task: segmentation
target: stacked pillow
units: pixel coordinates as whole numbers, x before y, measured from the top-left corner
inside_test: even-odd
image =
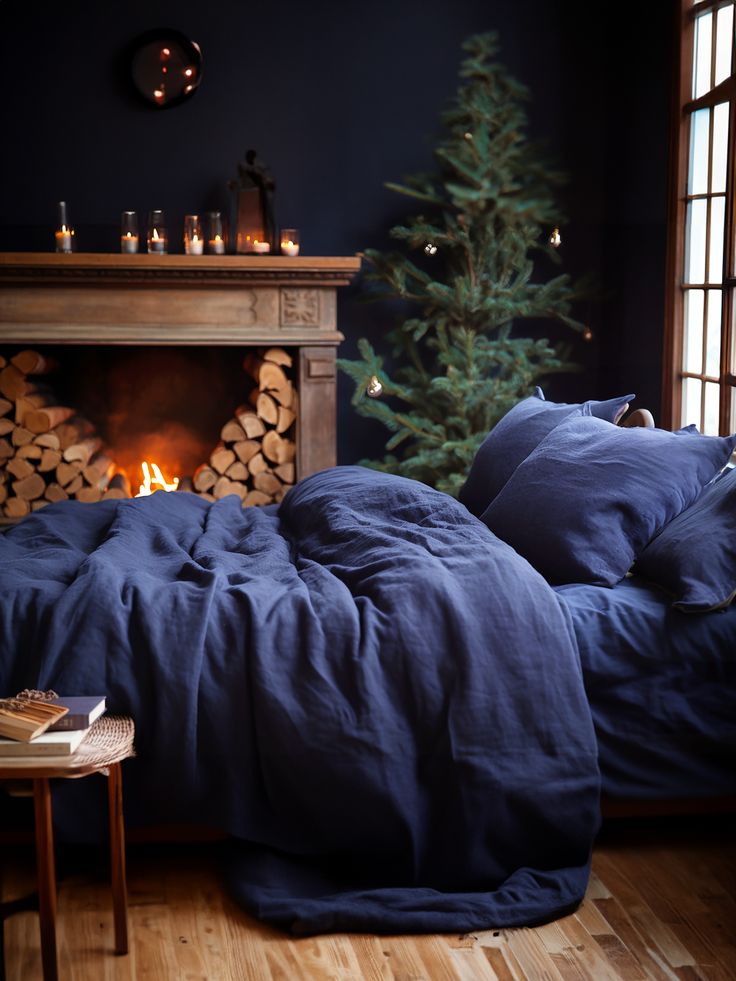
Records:
[[[590,401],[580,404],[546,402],[541,388],[536,387],[534,395],[520,402],[507,413],[490,432],[477,451],[468,477],[459,495],[459,499],[474,515],[479,516],[505,485],[517,467],[554,428],[570,415],[590,415],[616,423],[636,396],[630,395],[604,401]]]
[[[638,557],[635,570],[668,590],[676,597],[672,606],[687,612],[704,612],[724,608],[736,598],[736,468],[727,471],[706,489],[692,506],[677,517],[650,543]]]
[[[574,406],[556,406],[536,396],[517,406],[498,424],[499,438],[493,440],[494,429],[481,447],[461,498],[476,507],[486,499],[479,518],[496,534],[526,558],[553,584],[581,582],[610,587],[623,578],[653,538],[690,507],[727,461],[736,444],[736,437],[707,437],[687,429],[674,434],[660,429],[618,428],[612,420],[630,397]],[[717,504],[698,501],[705,515],[727,510],[726,498],[718,496]],[[660,535],[660,549],[672,550],[671,540]],[[651,552],[649,569],[663,562]],[[593,410],[610,415],[603,419]],[[552,410],[545,417],[544,406]]]

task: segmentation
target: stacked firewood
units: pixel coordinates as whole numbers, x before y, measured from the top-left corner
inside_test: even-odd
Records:
[[[19,518],[52,502],[73,498],[86,502],[98,501],[104,496],[117,497],[128,496],[125,488],[109,486],[113,463],[104,450],[92,424],[76,414],[74,409],[59,405],[51,389],[42,379],[57,366],[52,360],[33,350],[22,350],[8,360],[0,355],[0,511],[7,518]]]
[[[271,348],[261,352],[248,353],[243,366],[255,383],[247,404],[236,408],[233,416],[222,428],[220,435],[221,441],[212,452],[207,463],[198,467],[193,476],[194,491],[206,499],[217,500],[229,494],[238,494],[244,506],[268,504],[281,501],[285,493],[295,483],[295,464],[296,446],[292,434],[297,411],[297,393],[289,374],[292,363],[292,357],[282,348]]]

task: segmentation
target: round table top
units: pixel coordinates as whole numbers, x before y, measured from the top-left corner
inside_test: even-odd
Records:
[[[134,755],[134,744],[135,728],[132,718],[125,716],[103,715],[91,725],[87,734],[74,753],[64,756],[0,756],[0,779],[32,779],[58,777],[81,777],[101,770]]]

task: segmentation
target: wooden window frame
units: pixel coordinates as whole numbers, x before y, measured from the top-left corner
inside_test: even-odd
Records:
[[[699,15],[731,5],[731,0],[674,0],[675,31],[675,54],[670,136],[665,311],[661,418],[663,427],[672,429],[681,426],[683,377],[695,377],[719,383],[719,432],[724,435],[736,428],[736,378],[734,362],[734,299],[736,295],[736,171],[736,69],[736,43],[732,55],[732,73],[727,79],[698,99],[692,99],[693,50],[695,21]],[[719,284],[708,284],[709,217],[706,235],[706,271],[703,289],[719,289],[722,293],[721,350],[719,378],[715,379],[705,374],[705,357],[701,374],[685,372],[683,366],[686,223],[688,201],[697,196],[688,195],[688,182],[691,118],[698,109],[715,106],[724,102],[729,102],[729,145],[724,222],[724,268],[727,272]],[[704,403],[706,387],[702,385],[701,408]],[[707,343],[706,326],[704,322],[703,346]],[[687,284],[695,289],[702,284]]]

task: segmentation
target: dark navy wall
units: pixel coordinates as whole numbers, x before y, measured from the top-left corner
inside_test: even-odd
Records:
[[[338,255],[387,244],[387,229],[408,212],[405,201],[383,189],[383,182],[431,166],[439,110],[455,91],[461,41],[475,31],[498,29],[504,63],[532,90],[531,129],[571,177],[563,196],[565,268],[598,278],[598,297],[579,311],[596,333],[592,345],[577,344],[574,356],[586,366],[583,375],[556,379],[551,392],[559,397],[604,397],[633,387],[647,405],[658,406],[664,257],[666,142],[671,40],[667,4],[646,4],[633,15],[613,0],[593,4],[571,0],[293,0],[258,4],[237,0],[127,0],[123,3],[71,0],[61,4],[0,0],[0,62],[3,72],[0,172],[0,250],[49,248],[56,200],[68,200],[80,250],[115,250],[120,210],[164,208],[177,241],[183,213],[225,205],[224,185],[247,148],[256,147],[277,180],[277,223],[300,227],[304,253]],[[135,100],[127,79],[123,55],[134,36],[160,25],[180,29],[202,45],[205,75],[198,95],[180,108],[160,112]],[[349,406],[349,384],[340,380],[339,460],[348,463],[383,446],[383,428],[356,417]],[[356,338],[365,333],[379,345],[391,311],[360,303],[358,286],[341,293],[340,325],[348,336],[342,353],[352,354]]]

